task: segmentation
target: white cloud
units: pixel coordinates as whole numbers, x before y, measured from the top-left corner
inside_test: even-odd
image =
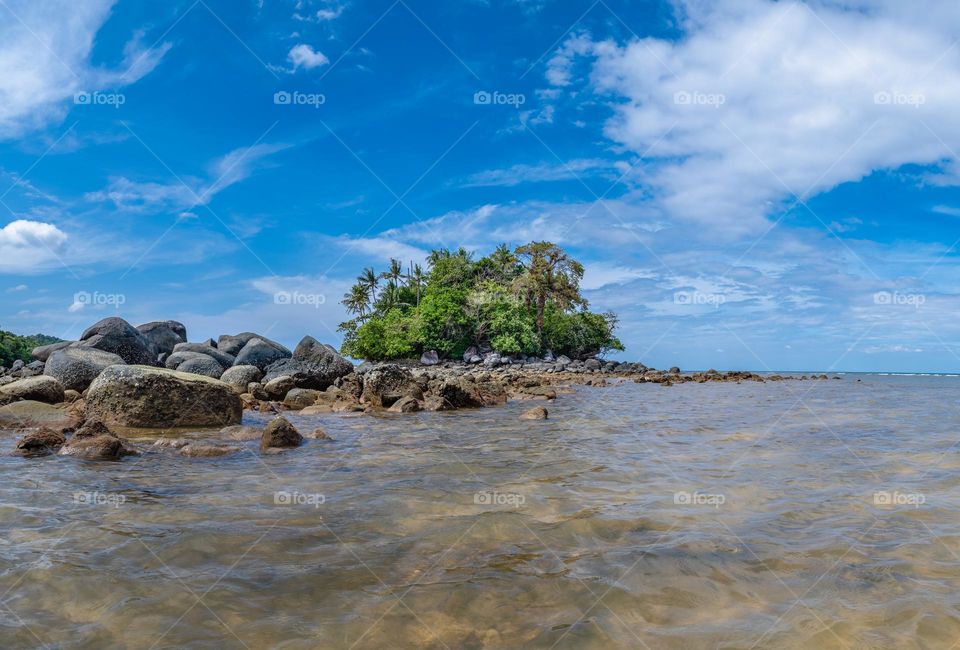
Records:
[[[7,293],[11,293],[20,292],[24,291],[28,289],[28,285],[24,284],[20,284],[13,287],[7,289]]]
[[[68,240],[68,235],[54,225],[49,223],[20,219],[9,223],[0,230],[0,272],[32,273],[47,267],[58,259]]]
[[[699,1],[682,3],[686,34],[680,40],[640,39],[622,45],[612,41],[588,42],[583,35],[572,36],[550,61],[546,78],[559,87],[579,82],[577,60],[588,49],[593,62],[588,81],[592,89],[611,98],[614,114],[604,129],[610,138],[653,161],[640,171],[654,203],[668,217],[709,227],[710,236],[736,237],[765,231],[768,217],[796,195],[808,197],[849,181],[858,181],[878,169],[894,169],[908,163],[935,165],[951,159],[960,148],[960,118],[954,108],[960,100],[960,57],[953,46],[952,30],[958,26],[956,10],[932,3],[911,3],[859,2],[854,10],[827,2],[748,0],[712,4]]]
[[[130,85],[154,69],[170,46],[167,42],[154,49],[144,48],[140,41],[142,34],[138,33],[127,43],[119,70],[112,70],[92,67],[90,57],[96,35],[108,17],[115,0],[87,0],[80,2],[57,0],[9,0],[0,5],[0,138],[15,138],[25,133],[60,121],[71,108],[74,94]]]
[[[586,176],[602,172],[610,173],[615,171],[615,163],[609,160],[589,159],[578,159],[563,163],[542,163],[534,165],[522,164],[517,164],[507,168],[484,171],[468,176],[463,187],[504,186],[509,187],[528,182],[543,182],[573,180]]]
[[[314,50],[309,44],[297,44],[288,52],[288,59],[291,63],[293,67],[290,72],[294,72],[301,68],[308,69],[312,69],[329,63],[329,59],[321,52]]]

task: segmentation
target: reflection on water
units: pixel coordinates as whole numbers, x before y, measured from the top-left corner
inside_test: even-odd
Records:
[[[528,402],[487,410],[374,417],[290,416],[301,431],[323,426],[335,441],[309,441],[301,449],[262,458],[251,441],[242,454],[212,459],[187,459],[168,449],[115,463],[91,463],[63,457],[0,460],[0,647],[388,648],[393,647],[463,648],[949,648],[960,636],[959,432],[956,427],[957,378],[848,377],[843,381],[583,388],[550,406],[550,421],[518,421]],[[2,446],[12,449],[14,434],[3,434]]]

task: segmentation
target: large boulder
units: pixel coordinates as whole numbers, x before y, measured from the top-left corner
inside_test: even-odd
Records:
[[[174,348],[173,354],[180,352],[193,352],[203,354],[213,358],[219,363],[222,368],[230,368],[234,363],[235,357],[220,350],[206,343],[189,343],[185,342],[177,344]]]
[[[222,426],[240,423],[243,405],[235,391],[228,385],[216,379],[200,375],[144,366],[111,366],[102,372],[90,387],[86,401],[88,416],[110,425],[134,427],[163,428],[182,426]]]
[[[323,390],[332,385],[338,378],[351,374],[354,369],[352,364],[333,350],[324,346],[323,350],[306,358],[296,358],[296,352],[293,358],[275,361],[266,367],[263,381],[267,382],[277,377],[289,376],[294,379],[296,387]]]
[[[318,399],[324,394],[319,391],[311,389],[297,388],[293,388],[286,392],[283,403],[286,408],[293,410],[300,410],[316,404]],[[269,384],[265,389],[269,392]]]
[[[409,396],[419,399],[423,398],[422,391],[409,370],[396,364],[384,364],[366,373],[363,378],[363,386],[362,399],[375,407],[382,408],[389,408],[402,397]]]
[[[123,359],[115,354],[92,348],[69,348],[56,351],[48,358],[45,367],[45,374],[55,378],[66,388],[81,392],[86,389],[99,374],[107,367],[124,363]]]
[[[262,451],[273,449],[296,447],[302,444],[303,440],[302,436],[290,422],[281,416],[269,422],[263,432],[261,438],[260,447]]]
[[[321,343],[310,336],[305,336],[297,345],[293,354],[294,359],[323,366],[330,366],[332,371],[338,376],[342,376],[354,371],[353,364],[348,360],[339,354],[333,346]]]
[[[208,355],[199,352],[189,351],[177,351],[165,357],[163,363],[166,368],[171,369],[176,369],[184,362],[191,359],[213,359],[222,370],[225,367]]]
[[[217,342],[217,348],[225,353],[236,356],[240,351],[251,339],[260,337],[252,332],[245,332],[235,335],[220,335]]]
[[[148,338],[120,317],[108,317],[95,324],[83,332],[80,340],[73,347],[93,348],[116,354],[129,364],[153,364],[159,355]]]
[[[430,350],[425,352],[421,355],[420,362],[421,364],[431,366],[439,364],[439,356],[437,350]]]
[[[64,401],[64,387],[58,380],[53,377],[45,375],[30,377],[18,380],[0,387],[0,393],[21,400],[32,400],[52,404],[57,404]]]
[[[281,359],[289,358],[293,355],[290,350],[278,343],[262,337],[256,337],[249,340],[237,354],[233,365],[253,365],[263,370],[272,363]]]
[[[27,400],[16,402],[0,407],[0,428],[15,429],[45,427],[60,431],[73,429],[77,426],[79,419],[73,411],[62,406],[55,406],[45,403],[32,400]]]
[[[217,379],[220,377],[224,370],[220,363],[214,358],[204,355],[199,356],[188,359],[177,366],[176,370],[205,376]]]
[[[158,354],[168,354],[172,352],[175,345],[187,341],[187,335],[185,325],[176,321],[169,320],[167,321],[156,321],[143,324],[135,328],[149,340]]]
[[[224,371],[220,377],[221,380],[240,392],[246,392],[248,385],[253,382],[259,382],[263,376],[263,372],[255,366],[243,365],[241,366],[234,366]]]
[[[440,410],[464,408],[471,408],[498,405],[506,402],[507,396],[505,387],[497,381],[487,381],[479,382],[467,377],[457,377],[444,380],[437,389],[436,394],[440,399]]]
[[[71,341],[63,341],[55,343],[37,347],[32,350],[32,355],[34,359],[45,362],[53,352],[66,348],[74,343]]]

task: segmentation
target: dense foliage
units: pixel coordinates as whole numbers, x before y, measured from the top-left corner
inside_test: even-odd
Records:
[[[405,269],[399,260],[391,260],[390,270],[380,273],[367,267],[342,302],[355,317],[339,326],[345,336],[341,352],[355,358],[374,360],[418,357],[425,350],[435,350],[444,358],[458,358],[469,348],[490,349],[504,355],[540,355],[549,350],[578,359],[624,348],[614,334],[617,322],[614,313],[590,313],[578,287],[585,269],[559,247],[549,242],[533,242],[512,250],[503,244],[488,256],[475,260],[467,250],[435,250],[428,256],[428,271],[413,263]]]
[[[0,329],[0,366],[10,367],[15,360],[30,361],[33,348],[58,342],[62,340],[55,337],[39,334],[28,336],[20,336]]]

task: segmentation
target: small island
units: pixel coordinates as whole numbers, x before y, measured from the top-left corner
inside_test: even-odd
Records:
[[[339,325],[344,337],[341,353],[354,358],[375,361],[423,357],[427,360],[456,359],[478,363],[488,354],[514,358],[567,356],[572,359],[584,359],[625,348],[614,334],[618,322],[614,312],[591,313],[580,289],[585,267],[553,242],[535,241],[512,249],[503,243],[488,255],[477,259],[462,247],[455,251],[442,248],[430,252],[427,273],[420,264],[409,263],[405,270],[401,260],[391,259],[389,269],[381,273],[368,266],[341,302],[356,317]]]

